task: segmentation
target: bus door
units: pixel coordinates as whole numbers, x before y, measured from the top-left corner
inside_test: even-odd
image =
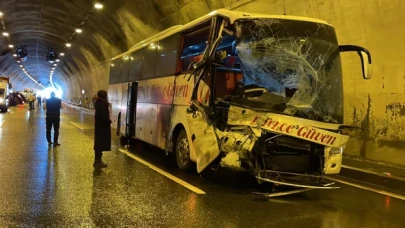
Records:
[[[133,82],[133,83],[129,85],[127,97],[128,97],[127,103],[126,128],[126,137],[129,138],[135,137],[136,110],[137,100],[137,94],[138,82]]]

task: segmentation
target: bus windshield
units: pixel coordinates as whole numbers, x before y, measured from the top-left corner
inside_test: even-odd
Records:
[[[340,55],[336,35],[333,27],[325,24],[313,22],[284,19],[243,19],[235,22],[236,28],[236,51],[240,59],[243,76],[243,88],[247,96],[242,96],[232,99],[232,103],[254,109],[264,110],[307,119],[331,123],[343,123],[343,94]],[[257,91],[248,95],[250,91]]]

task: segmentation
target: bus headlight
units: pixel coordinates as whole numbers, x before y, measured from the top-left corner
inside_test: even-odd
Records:
[[[339,154],[343,153],[343,149],[345,149],[343,147],[339,147],[337,148],[333,147],[331,148],[329,153],[332,154]]]

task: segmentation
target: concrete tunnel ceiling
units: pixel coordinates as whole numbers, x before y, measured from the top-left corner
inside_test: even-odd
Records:
[[[0,30],[0,74],[10,76],[15,91],[20,91],[25,88],[42,89],[36,82],[40,82],[42,86],[48,87],[50,80],[50,72],[53,65],[47,61],[46,56],[49,48],[53,48],[57,52],[66,54],[58,62],[52,78],[53,82],[62,87],[64,91],[69,90],[67,80],[74,77],[82,72],[127,50],[138,42],[164,29],[174,25],[186,23],[216,9],[225,7],[229,9],[252,1],[242,0],[229,0],[225,1],[211,0],[108,0],[101,1],[84,0],[0,0],[1,21]],[[26,75],[14,55],[16,50],[8,46],[11,44],[17,46],[25,45],[28,52],[28,59],[21,63],[28,73]],[[101,3],[104,7],[98,10],[95,6],[96,3]],[[74,32],[78,28],[83,29],[81,34]],[[72,47],[66,47],[66,43],[71,43]],[[6,31],[8,36],[1,35]]]

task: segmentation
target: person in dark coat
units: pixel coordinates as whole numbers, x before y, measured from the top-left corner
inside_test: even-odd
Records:
[[[103,168],[107,167],[107,164],[102,162],[102,155],[103,151],[111,151],[111,130],[110,125],[112,122],[109,116],[109,103],[107,97],[107,92],[104,90],[99,90],[97,94],[97,99],[94,104],[95,114],[94,125],[95,123],[94,142],[95,160],[93,166]]]

